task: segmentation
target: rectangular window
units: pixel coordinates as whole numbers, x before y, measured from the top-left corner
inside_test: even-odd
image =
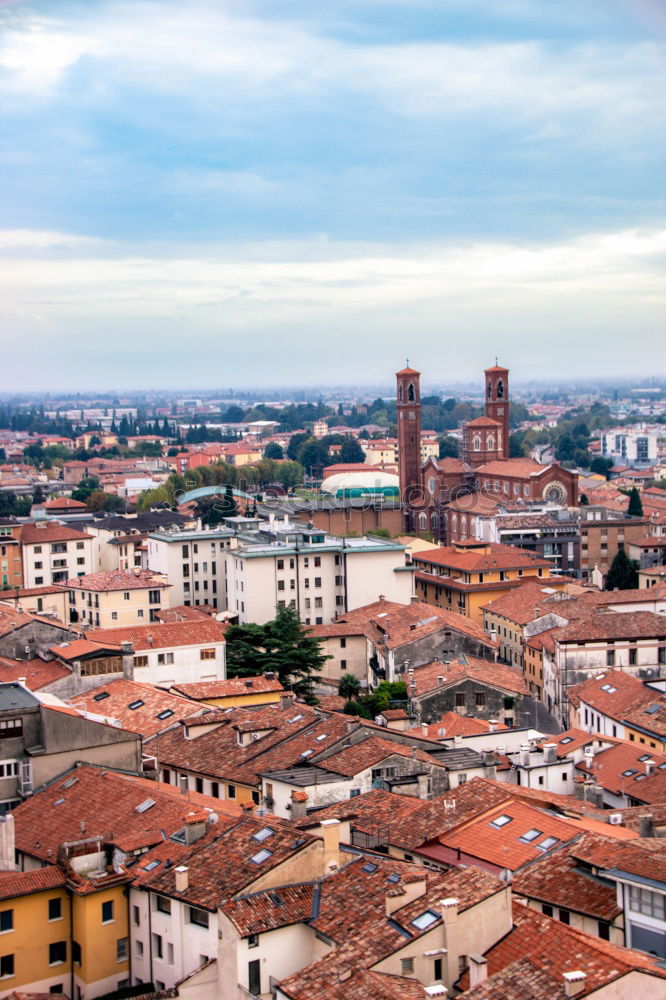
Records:
[[[101,907],[102,923],[108,923],[114,921],[114,901],[112,900],[102,902]]]
[[[153,934],[153,950],[156,958],[163,959],[163,940],[161,935],[157,934]]]
[[[200,660],[211,660],[215,659],[215,649],[206,648],[208,649],[200,649]]]
[[[49,945],[49,965],[60,964],[66,962],[67,956],[67,945],[66,941],[61,941],[59,942],[54,942]]]
[[[464,692],[456,692],[455,697],[455,704],[456,708],[463,707],[465,706],[465,696]]]
[[[637,661],[637,649],[629,649],[629,665],[636,665]]]
[[[140,910],[138,906],[134,905],[132,909],[133,915],[133,924],[136,926],[140,926]]]
[[[609,667],[615,667],[615,654],[613,650],[608,650],[606,656],[606,665]]]
[[[23,726],[21,718],[15,718],[13,719],[5,719],[0,721],[0,739],[5,738],[15,738],[23,735]]]
[[[5,932],[13,930],[14,926],[13,921],[13,909],[9,909],[0,911],[0,932]]]
[[[253,960],[248,963],[248,991],[253,995],[258,997],[261,992],[261,983],[260,960]]]
[[[316,567],[320,567],[321,565],[321,557],[319,556],[315,556],[314,559],[314,566]]]
[[[189,911],[189,922],[203,928],[209,928],[209,916],[208,912],[190,906]]]
[[[315,600],[315,608],[321,608],[323,605],[323,599],[320,597],[316,597]]]
[[[662,921],[666,920],[666,896],[660,894],[646,889],[631,885],[629,894],[630,898],[630,908],[635,911]]]
[[[321,588],[322,584],[321,578],[319,577],[315,577],[314,580],[314,584],[315,588]]]
[[[485,707],[485,693],[477,691],[475,694],[475,700],[476,706],[481,708]]]
[[[247,944],[248,948],[254,948],[259,946],[259,934],[250,934],[247,940]]]
[[[117,961],[125,961],[128,957],[128,951],[129,939],[125,937],[116,940],[116,953]]]
[[[9,954],[0,956],[0,978],[8,978],[14,976],[14,954]]]
[[[134,656],[134,663],[135,667],[148,667],[148,656],[146,655]]]
[[[58,897],[48,900],[48,917],[49,921],[62,919],[62,899]]]
[[[413,974],[414,970],[414,962],[413,958],[402,958],[401,961],[401,975],[405,976]]]
[[[174,664],[174,656],[173,652],[164,653],[158,654],[158,665],[170,664]]]
[[[165,897],[161,896],[157,896],[155,903],[155,909],[159,912],[166,914],[171,914],[171,900]]]

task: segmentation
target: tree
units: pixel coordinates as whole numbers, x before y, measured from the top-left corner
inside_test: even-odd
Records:
[[[359,679],[350,673],[345,673],[339,681],[338,690],[338,694],[343,697],[348,701],[355,700],[358,696],[361,687]]]
[[[447,435],[439,442],[439,458],[442,459],[448,457],[457,458],[459,453],[459,445],[456,439]]]
[[[93,492],[100,490],[100,480],[95,476],[81,478],[76,490],[71,493],[72,499],[86,503]]]
[[[622,547],[618,551],[608,572],[605,583],[605,590],[609,591],[616,590],[625,590],[636,589],[638,586],[638,564],[634,561],[629,560],[628,556]]]
[[[630,516],[643,517],[643,508],[640,495],[636,487],[633,487],[630,494],[630,498],[627,513]]]
[[[125,501],[119,496],[107,493],[101,490],[95,490],[88,497],[87,502],[89,509],[94,512],[104,511],[107,512],[116,512],[125,510]]]
[[[37,485],[34,490],[33,495],[33,504],[36,505],[44,503],[45,499],[45,496],[43,491],[39,485]]]
[[[342,443],[340,453],[340,461],[343,463],[365,463],[365,454],[362,448],[356,439],[347,437]]]
[[[284,456],[283,448],[276,442],[270,442],[266,447],[264,454],[265,458],[273,460],[282,460]]]
[[[319,679],[317,674],[329,657],[322,653],[319,639],[309,634],[309,630],[302,626],[298,613],[294,607],[278,608],[275,618],[263,625],[251,624],[230,627],[226,634],[227,648],[227,672],[229,677],[258,675],[271,671],[277,675],[284,687],[290,688],[297,696],[312,704],[316,703],[313,684]]]

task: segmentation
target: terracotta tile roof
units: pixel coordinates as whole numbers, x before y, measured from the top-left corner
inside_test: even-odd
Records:
[[[21,535],[22,544],[31,544],[49,543],[63,541],[92,541],[92,536],[88,535],[81,531],[62,525],[47,523],[42,527],[35,524],[23,524]]]
[[[483,629],[466,617],[424,602],[415,602],[405,605],[383,600],[340,615],[331,624],[311,627],[310,634],[323,638],[334,636],[363,635],[392,649],[443,630],[462,632],[493,648],[497,645]]]
[[[86,691],[71,698],[69,703],[74,707],[102,717],[104,721],[116,720],[120,722],[123,729],[139,733],[146,737],[166,729],[179,719],[192,713],[194,706],[190,700],[166,692],[150,685],[120,678]]]
[[[657,960],[643,952],[629,950],[594,937],[514,901],[513,909],[514,921],[513,930],[485,953],[488,962],[489,988],[494,974],[526,958],[553,980],[556,989],[560,989],[564,972],[583,971],[586,975],[585,985],[580,997],[620,978],[634,969],[662,977],[666,975],[656,964]],[[467,973],[463,979],[463,985],[469,981]],[[509,994],[512,998],[521,994]],[[477,995],[474,990],[469,997]],[[559,995],[555,991],[550,997]]]
[[[55,660],[46,662],[38,658],[27,660],[18,660],[0,656],[0,682],[4,683],[25,678],[25,685],[32,691],[38,691],[50,685],[63,678],[71,676],[71,670]]]
[[[77,589],[104,592],[131,590],[148,588],[153,589],[165,589],[171,586],[162,579],[149,571],[141,570],[137,573],[114,570],[100,571],[80,577],[72,578],[65,582],[68,589]]]
[[[635,839],[620,843],[610,838],[598,837],[588,834],[571,847],[572,854],[578,862],[582,862],[600,871],[613,869],[666,884],[666,844],[661,838]]]
[[[600,742],[606,743],[617,742],[614,738],[602,736],[599,734],[587,732],[576,728],[572,728],[557,735],[545,737],[543,742],[555,743],[557,756],[562,757],[570,755],[575,751],[589,745],[597,744]]]
[[[576,704],[583,702],[599,713],[619,721],[625,717],[626,712],[634,708],[645,707],[658,702],[661,692],[648,688],[636,677],[621,670],[612,669],[603,671],[595,676],[568,689],[567,694]]]
[[[431,757],[422,750],[374,736],[370,736],[366,739],[325,758],[321,763],[326,769],[349,777],[357,774],[392,756],[400,756],[424,762],[435,763]]]
[[[101,642],[95,642],[88,638],[81,638],[58,644],[50,647],[50,651],[63,660],[70,662],[83,658],[107,652],[118,655],[121,651],[121,645]]]
[[[260,772],[285,769],[302,761],[302,755],[310,750],[309,756],[314,756],[339,740],[347,731],[347,720],[338,714],[321,720],[314,710],[305,705],[297,704],[284,709],[277,705],[251,709],[237,708],[210,714],[196,720],[200,724],[219,723],[216,729],[190,739],[185,738],[184,727],[165,733],[160,738],[160,759],[163,764],[235,783],[258,786]],[[238,734],[245,731],[257,733],[260,738],[241,746],[238,742]],[[317,742],[317,735],[325,737]]]
[[[528,865],[515,875],[512,881],[512,889],[516,895],[528,897],[550,905],[581,913],[599,920],[611,922],[622,912],[618,905],[615,886],[602,882],[580,867],[577,860],[580,850],[585,850],[584,845],[602,842],[607,850],[615,854],[625,849],[625,845],[610,837],[606,838],[596,833],[585,833],[578,839]]]
[[[490,732],[490,722],[483,719],[463,716],[453,711],[442,713],[440,720],[428,726],[428,737],[435,739],[451,738],[457,735],[464,736]],[[497,732],[508,728],[502,723],[497,723]],[[422,727],[413,727],[420,730]]]
[[[288,885],[271,890],[243,896],[235,900],[228,901],[223,907],[224,914],[233,922],[242,937],[262,933],[299,922],[307,923],[312,915],[315,883],[309,882],[295,885]]]
[[[495,662],[464,655],[457,659],[446,662],[435,660],[414,669],[413,678],[416,686],[415,691],[416,696],[420,697],[441,687],[446,688],[468,679],[481,683],[493,688],[521,694],[527,693],[521,669],[500,664]],[[443,677],[443,681],[440,685],[438,677]]]
[[[441,835],[437,839],[444,846],[504,869],[515,871],[530,861],[542,856],[543,851],[538,848],[548,837],[555,837],[558,844],[572,839],[580,832],[569,820],[557,818],[551,813],[547,813],[525,802],[511,800],[497,806],[493,811],[470,823]],[[525,843],[519,839],[535,829],[539,836]],[[509,817],[508,821],[499,828],[492,823],[499,821],[499,817]]]
[[[146,625],[134,625],[92,630],[87,631],[87,637],[94,641],[120,643],[124,641],[131,642],[135,652],[153,649],[161,649],[182,646],[194,646],[203,644],[224,642],[225,624],[207,617],[180,622],[154,623]]]
[[[322,710],[330,712],[343,712],[346,703],[346,699],[338,695],[318,695],[318,705]]]
[[[66,882],[65,876],[61,870],[53,864],[46,867],[23,872],[0,872],[0,899],[5,900],[15,897],[52,889],[64,886]]]
[[[546,470],[549,466],[542,465],[529,458],[513,458],[506,460],[502,459],[488,462],[476,469],[476,475],[491,475],[518,478],[527,478],[537,475]]]
[[[666,739],[666,694],[652,689],[652,697],[648,703],[631,707],[624,714],[623,721],[627,724],[658,736],[662,739]]]
[[[666,616],[647,611],[629,612],[614,612],[595,613],[589,617],[570,624],[562,629],[558,637],[558,642],[588,641],[609,639],[666,638]]]
[[[574,613],[581,603],[574,598],[560,597],[554,589],[549,587],[548,580],[536,580],[532,578],[525,581],[518,587],[498,598],[483,605],[483,609],[506,618],[520,625],[524,625],[547,613],[554,613],[568,620],[567,610]],[[590,614],[592,609],[587,606],[580,614]]]
[[[171,690],[182,694],[195,701],[204,700],[211,698],[221,698],[244,695],[248,696],[259,693],[279,692],[285,690],[277,677],[269,678],[264,675],[259,675],[254,677],[236,678],[231,678],[224,680],[178,684],[172,685]]]
[[[178,605],[167,609],[162,609],[156,612],[156,616],[158,620],[164,623],[179,622],[183,621],[210,617],[210,615],[215,609],[207,607]]]
[[[334,942],[333,950],[317,961],[280,982],[280,991],[293,1000],[345,1000],[350,996],[362,1000],[388,997],[398,1000],[415,995],[402,990],[403,977],[386,977],[398,988],[396,993],[376,993],[376,982],[368,979],[368,970],[404,947],[408,939],[416,940],[439,924],[435,921],[422,931],[411,922],[428,909],[440,914],[442,898],[454,897],[459,900],[459,913],[506,889],[502,882],[490,874],[473,869],[456,869],[445,872],[434,872],[374,855],[370,866],[364,856],[352,861],[332,877],[322,881],[319,913],[308,922],[311,927]],[[386,892],[412,873],[425,882],[425,893],[394,911],[390,922],[385,917]]]
[[[121,844],[139,836],[143,845],[163,843],[163,829],[169,835],[182,827],[184,814],[192,804],[205,805],[220,814],[235,817],[241,812],[235,804],[190,792],[187,802],[177,788],[133,777],[85,764],[81,765],[36,792],[14,810],[16,847],[21,852],[44,861],[54,860],[61,843],[81,839],[81,823],[85,828],[85,837],[102,836],[109,841]],[[150,798],[155,804],[142,812],[137,812],[137,807]]]
[[[187,866],[189,873],[187,890],[180,892],[176,890],[174,866],[166,870],[160,869],[143,880],[144,887],[208,910],[215,910],[222,902],[251,887],[256,880],[288,860],[294,858],[313,842],[310,836],[294,829],[287,821],[271,816],[258,817],[246,814],[211,840],[202,844],[195,842],[187,853],[181,856],[178,864]],[[266,839],[257,840],[256,835],[265,828],[272,831]],[[271,853],[262,860],[252,860],[264,850]]]
[[[467,421],[467,427],[474,427],[491,426],[502,427],[501,423],[489,417],[484,416],[480,416],[471,420]]]
[[[39,506],[43,507],[46,510],[56,509],[61,510],[66,509],[75,510],[73,509],[83,510],[87,510],[87,505],[83,502],[77,500],[70,497],[56,497],[48,500]]]
[[[528,957],[514,962],[494,974],[472,990],[459,995],[475,1000],[566,1000],[564,985],[556,982],[551,976],[536,965]],[[469,980],[466,974],[465,981]]]
[[[410,717],[404,709],[397,708],[395,709],[386,709],[381,712],[381,715],[388,721],[406,720]]]
[[[666,756],[655,752],[640,744],[632,744],[623,741],[599,752],[594,755],[591,772],[584,763],[577,765],[578,769],[586,774],[591,773],[599,785],[611,794],[619,795],[623,794],[640,802],[647,803],[666,801]],[[647,776],[645,759],[655,761],[655,769],[652,775]]]
[[[412,559],[415,564],[449,567],[456,572],[480,572],[501,569],[550,567],[550,562],[539,558],[536,553],[513,546],[496,543],[488,543],[484,545],[478,544],[474,547],[466,548],[461,545],[443,547],[425,552],[414,553]]]
[[[35,616],[23,611],[20,611],[8,605],[0,604],[0,637],[10,634],[18,629],[35,621]]]
[[[458,459],[454,457],[447,457],[436,461],[437,468],[444,473],[461,473],[464,469],[463,463]]]

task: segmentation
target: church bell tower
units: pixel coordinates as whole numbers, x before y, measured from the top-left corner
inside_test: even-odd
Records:
[[[410,507],[420,496],[421,478],[421,418],[420,373],[408,366],[396,373],[397,387],[398,456],[400,489],[400,498],[406,513],[406,522],[407,530],[411,530],[412,517]]]
[[[496,364],[485,371],[485,415],[501,424],[501,439],[498,443],[497,450],[502,459],[509,459],[509,370]]]

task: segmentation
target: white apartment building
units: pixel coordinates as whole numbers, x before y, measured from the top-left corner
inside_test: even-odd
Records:
[[[659,437],[664,435],[664,429],[655,425],[640,424],[626,427],[617,427],[601,432],[601,455],[612,459],[616,465],[627,465],[633,467],[649,466],[657,461],[659,451],[658,446]]]
[[[22,526],[21,541],[23,568],[23,582],[25,589],[62,583],[69,579],[83,576],[93,572],[96,558],[95,547],[97,542],[89,535],[65,525],[45,520]]]
[[[225,568],[225,553],[238,544],[238,532],[226,524],[220,527],[191,530],[179,530],[175,528],[155,532],[147,538],[147,561],[149,570],[166,576],[171,584],[171,606],[185,605],[190,606],[211,605],[219,610],[227,609]],[[242,525],[251,526],[258,523],[255,519],[229,518],[229,522],[240,521]]]
[[[409,604],[413,593],[413,568],[405,564],[405,546],[391,541],[372,538],[347,538],[328,534],[323,531],[288,522],[273,519],[251,537],[239,536],[237,547],[225,551],[228,610],[237,614],[241,624],[249,622],[263,623],[273,618],[277,607],[291,606],[297,609],[303,623],[315,625],[329,623],[339,614],[370,604],[382,595],[392,602]]]

